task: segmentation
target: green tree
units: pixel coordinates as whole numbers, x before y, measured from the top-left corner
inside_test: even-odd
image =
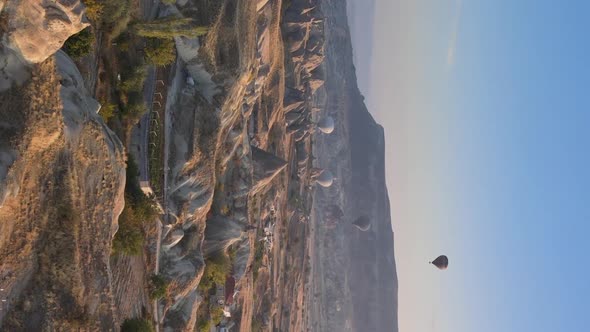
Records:
[[[147,75],[147,66],[143,64],[139,64],[135,66],[123,71],[121,75],[122,76],[122,80],[119,86],[121,90],[126,92],[135,91],[142,91],[144,83],[146,79]]]
[[[143,63],[126,66],[121,74],[121,81],[118,85],[121,110],[122,119],[129,124],[135,124],[148,109],[146,104],[145,104],[143,92],[142,92],[147,75],[147,66]]]
[[[231,263],[229,259],[223,251],[219,251],[214,253],[205,260],[205,267],[204,271],[199,287],[203,290],[207,290],[211,289],[215,285],[221,285],[225,283],[225,280],[231,269]]]
[[[144,319],[136,318],[132,318],[134,319],[126,319],[121,327],[121,332],[154,332],[155,330],[153,325],[151,321]]]
[[[115,105],[111,103],[104,103],[101,107],[99,113],[105,123],[107,123],[114,115],[114,113],[116,109],[116,105]]]
[[[197,320],[197,330],[200,332],[209,332],[211,328],[211,321],[208,319],[204,318]]]
[[[89,54],[92,50],[94,42],[94,35],[90,27],[85,29],[67,39],[63,47],[64,51],[71,57],[75,59],[79,59]]]
[[[102,22],[109,26],[116,25],[116,23],[121,21],[128,22],[131,14],[131,0],[103,0],[102,14],[101,15]]]
[[[156,20],[137,24],[134,27],[137,34],[144,37],[149,37],[169,39],[174,37],[181,36],[194,38],[204,35],[208,32],[208,27],[198,26],[193,18],[164,18]]]
[[[164,297],[166,294],[168,286],[168,282],[163,276],[154,274],[150,279],[149,287],[149,291],[150,299],[154,300],[157,299]]]
[[[157,208],[152,199],[146,196],[141,190],[138,180],[138,167],[130,156],[128,156],[127,165],[127,176],[125,190],[125,206],[119,218],[119,228],[113,239],[112,247],[114,254],[138,255],[142,252],[145,239],[143,228],[144,222],[150,222],[157,216],[158,212]]]
[[[86,16],[94,23],[100,23],[104,8],[104,4],[100,3],[96,0],[84,0],[84,3],[86,7]]]
[[[162,66],[170,64],[174,62],[176,58],[176,52],[175,43],[173,39],[147,38],[147,41],[145,51],[146,60],[150,63],[158,66]]]
[[[127,120],[132,124],[136,123],[148,110],[148,109],[143,100],[137,100],[134,98],[129,98],[129,102],[124,108],[123,113]],[[129,96],[136,95],[134,93]]]
[[[108,38],[112,40],[116,39],[119,35],[127,31],[129,23],[132,18],[132,12],[129,4],[131,0],[124,0],[123,2],[117,1],[108,1],[111,2],[115,2],[115,14],[118,16],[109,16],[105,14],[103,16],[103,22],[105,22],[107,33],[108,31]]]
[[[210,310],[210,315],[211,321],[215,324],[219,324],[223,318],[223,309],[222,307],[218,305],[214,305]]]
[[[113,241],[112,246],[114,254],[127,254],[125,255],[135,256],[140,254],[142,250],[144,241],[144,234],[143,234],[140,221],[136,217],[132,206],[127,202],[119,218],[119,227]]]

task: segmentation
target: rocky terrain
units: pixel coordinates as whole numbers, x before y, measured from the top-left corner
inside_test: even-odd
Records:
[[[60,21],[67,18],[54,13],[54,8],[44,7],[19,1],[9,1],[4,6],[3,15],[8,14],[9,24],[5,26],[3,52],[12,52],[17,57],[20,68],[13,66],[12,70],[25,71],[29,78],[21,85],[13,85],[2,92],[0,106],[1,137],[0,142],[0,281],[4,303],[0,316],[3,330],[71,330],[83,325],[96,329],[106,330],[117,329],[119,318],[114,307],[109,262],[112,238],[117,230],[117,219],[123,207],[123,191],[125,171],[125,158],[122,144],[97,115],[99,104],[91,98],[74,63],[62,52],[55,53],[60,47],[57,42],[50,42],[34,50],[21,38],[27,28],[32,35],[39,29],[38,22],[17,20],[21,26],[13,26],[12,14],[28,16],[29,10],[39,10]],[[80,18],[80,7],[69,2],[65,4],[57,3],[63,14]],[[74,22],[67,30],[72,34],[85,25]],[[50,35],[63,40],[67,37],[57,32]]]
[[[175,35],[176,62],[168,66],[149,66],[142,91],[147,111],[137,123],[110,119],[106,125],[98,101],[119,94],[116,71],[107,75],[106,68],[117,66],[118,44],[97,33],[95,51],[85,60],[74,61],[59,49],[67,38],[89,25],[80,1],[0,1],[0,227],[0,297],[6,300],[0,312],[1,330],[84,330],[119,331],[131,318],[142,319],[161,331],[209,331],[224,327],[232,331],[397,331],[397,286],[387,192],[385,187],[383,130],[368,113],[356,84],[344,0],[231,0],[215,1],[187,0],[154,4],[140,0],[136,15],[138,19],[191,19],[209,26],[205,36]],[[125,221],[137,203],[130,194],[139,185],[159,211],[157,217],[140,221],[143,244],[140,251],[117,252],[123,234],[131,234]],[[364,233],[351,223],[361,216],[370,223]],[[154,275],[166,285],[161,292],[154,296]],[[138,176],[131,172],[127,154],[138,162]]]

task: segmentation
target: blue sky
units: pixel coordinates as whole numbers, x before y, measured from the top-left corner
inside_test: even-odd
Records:
[[[391,199],[400,286],[399,312],[401,332],[440,331],[587,331],[585,316],[590,305],[590,266],[585,262],[590,250],[590,53],[590,1],[531,1],[377,0],[373,25],[365,28],[372,39],[352,41],[356,47],[372,47],[370,66],[358,69],[371,73],[369,91],[365,91],[371,111],[386,130],[388,183]],[[446,272],[433,271],[423,264],[440,253],[447,253],[452,264]]]

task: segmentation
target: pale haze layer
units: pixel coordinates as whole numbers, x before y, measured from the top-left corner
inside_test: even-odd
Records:
[[[444,67],[429,73],[422,63],[427,63],[428,51],[432,46],[429,41],[412,38],[424,34],[426,27],[420,26],[413,17],[418,15],[421,7],[413,1],[402,2],[378,1],[371,6],[361,0],[351,0],[348,6],[359,86],[371,113],[385,129],[386,143],[387,183],[390,197],[392,218],[395,235],[396,258],[399,284],[399,331],[431,331],[433,326],[440,326],[448,316],[443,307],[441,287],[446,286],[453,269],[443,276],[427,264],[440,253],[447,253],[453,258],[452,241],[445,241],[441,237],[451,239],[446,231],[451,224],[445,226],[432,220],[453,219],[448,196],[449,192],[440,179],[448,176],[448,158],[443,151],[448,151],[448,143],[438,137],[446,130],[444,115],[434,111],[431,102],[435,89],[427,77],[444,74]],[[430,93],[431,98],[423,98]]]
[[[349,0],[347,3],[347,9],[350,33],[352,41],[354,46],[353,59],[355,65],[357,78],[357,83],[361,92],[366,99],[366,103],[369,108],[371,88],[371,68],[373,48],[373,40],[372,42],[375,6],[377,0]]]
[[[590,249],[586,236],[589,232],[590,162],[587,146],[590,142],[590,107],[586,89],[590,83],[590,68],[585,62],[590,56],[590,48],[583,42],[590,23],[583,14],[589,12],[590,3],[575,0],[566,6],[550,1],[490,1],[376,0],[373,9],[364,0],[349,0],[349,13],[359,84],[372,114],[385,129],[386,143],[387,184],[390,196],[399,286],[399,330],[403,332],[536,331],[586,331],[584,309],[590,307],[590,287],[584,277],[590,272],[582,263]],[[450,269],[441,273],[427,263],[443,252],[450,257]]]

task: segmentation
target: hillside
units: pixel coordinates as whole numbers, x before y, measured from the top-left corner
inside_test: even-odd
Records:
[[[318,164],[337,172],[336,177],[340,180],[328,190],[322,191],[315,200],[316,210],[316,232],[314,233],[317,259],[317,271],[314,275],[319,281],[314,288],[313,294],[320,294],[310,312],[320,314],[312,319],[312,330],[330,331],[334,330],[351,331],[397,331],[397,280],[393,248],[393,235],[390,217],[389,202],[385,183],[384,142],[383,128],[375,122],[364,104],[364,100],[358,88],[352,54],[352,47],[347,22],[345,4],[339,1],[322,1],[322,8],[329,23],[326,30],[326,103],[322,106],[336,121],[337,125],[333,135],[322,137],[316,144],[314,151],[318,156]],[[335,202],[343,207],[346,225],[332,230],[322,227],[322,211]],[[372,222],[369,231],[363,233],[349,224],[359,217],[367,217]]]
[[[0,295],[4,304],[0,313],[0,330],[75,330],[124,331],[136,323],[161,331],[208,331],[224,327],[231,331],[396,331],[397,286],[385,175],[383,130],[368,113],[356,83],[344,1],[327,0],[187,1],[101,3],[60,0],[54,3],[9,0],[0,2],[0,70]],[[370,222],[364,232],[351,223],[361,216]]]

